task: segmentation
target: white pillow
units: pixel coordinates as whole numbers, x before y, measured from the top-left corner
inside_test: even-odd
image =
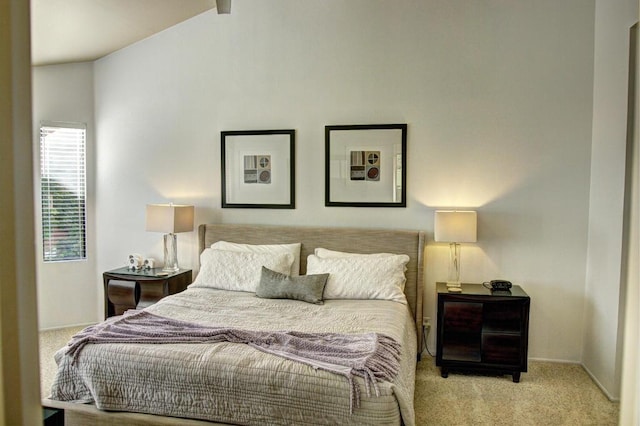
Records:
[[[324,291],[323,299],[375,299],[390,300],[405,304],[407,303],[403,290],[406,280],[404,273],[406,265],[409,261],[409,256],[405,255],[381,256],[355,256],[332,258],[321,258],[315,255],[309,255],[307,259],[307,274],[313,274],[330,273]]]
[[[336,251],[323,248],[317,248],[313,251],[315,255],[321,258],[334,258],[356,256],[369,256],[376,257],[374,256],[384,257],[393,256],[396,254],[388,253],[375,253],[369,254],[346,252]]]
[[[287,275],[298,276],[300,269],[300,255],[301,243],[264,245],[256,245],[235,243],[224,241],[219,241],[211,245],[211,248],[230,251],[243,252],[266,253],[291,253],[294,258],[290,271],[287,271]]]
[[[287,275],[293,262],[293,256],[289,253],[262,253],[240,252],[212,249],[205,249],[201,254],[201,268],[195,280],[189,287],[202,287],[238,291],[255,292],[260,281],[262,266]]]
[[[400,256],[396,254],[390,253],[373,253],[369,254],[346,252],[336,251],[323,248],[317,248],[313,251],[315,255],[321,258],[334,258],[355,257],[359,256],[372,257],[387,257]],[[407,272],[406,263],[404,269],[403,267],[403,272]],[[399,255],[402,256],[406,255]],[[404,283],[403,286],[404,289]]]

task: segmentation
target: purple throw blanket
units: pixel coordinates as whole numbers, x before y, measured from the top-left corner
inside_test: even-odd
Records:
[[[356,334],[316,333],[306,333],[291,331],[270,332],[245,330],[228,327],[210,327],[183,321],[158,316],[145,311],[132,310],[119,317],[113,317],[100,324],[88,327],[72,337],[66,353],[71,356],[75,365],[83,347],[90,343],[213,343],[220,342],[243,343],[261,351],[303,363],[317,369],[328,371],[346,377],[350,385],[350,410],[360,405],[360,389],[353,377],[358,376],[364,379],[367,396],[371,396],[371,387],[379,397],[377,382],[385,380],[390,381],[397,375],[399,368],[400,346],[392,337],[376,333]]]

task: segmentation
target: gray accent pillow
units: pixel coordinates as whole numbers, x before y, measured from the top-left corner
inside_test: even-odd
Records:
[[[261,298],[280,299],[292,299],[317,304],[323,304],[323,293],[329,274],[327,273],[311,275],[291,276],[274,271],[262,266],[260,281],[256,290],[256,296]]]

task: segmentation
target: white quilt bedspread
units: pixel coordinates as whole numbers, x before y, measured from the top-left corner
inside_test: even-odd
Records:
[[[293,300],[259,299],[252,293],[227,291],[204,288],[190,288],[183,292],[163,299],[146,309],[154,314],[214,326],[227,326],[253,330],[293,330],[307,332],[357,333],[373,331],[388,335],[403,345],[400,372],[393,382],[380,382],[380,396],[362,394],[361,407],[349,413],[349,383],[344,377],[260,351],[243,344],[231,343],[199,344],[89,344],[82,351],[75,365],[71,365],[71,357],[63,356],[64,348],[57,353],[59,371],[52,388],[52,399],[95,403],[100,410],[130,411],[248,425],[363,424],[415,424],[413,401],[417,350],[415,328],[407,306],[396,302],[376,300],[327,300],[324,305],[315,305]]]

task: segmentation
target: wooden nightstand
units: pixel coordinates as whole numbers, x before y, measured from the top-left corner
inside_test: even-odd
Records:
[[[147,270],[134,270],[124,267],[105,272],[103,273],[105,304],[105,318],[116,315],[120,315],[129,309],[142,309],[155,303],[163,297],[183,291],[192,281],[192,270],[183,269],[165,276],[158,276],[162,271],[161,267]]]
[[[503,374],[511,374],[514,382],[519,382],[521,373],[527,371],[528,333],[530,298],[519,286],[513,286],[509,292],[501,291],[493,292],[480,284],[462,284],[462,292],[457,293],[449,292],[445,283],[437,283],[438,302],[437,323],[437,344],[436,365],[441,367],[441,375],[446,378],[450,370],[482,371]]]

